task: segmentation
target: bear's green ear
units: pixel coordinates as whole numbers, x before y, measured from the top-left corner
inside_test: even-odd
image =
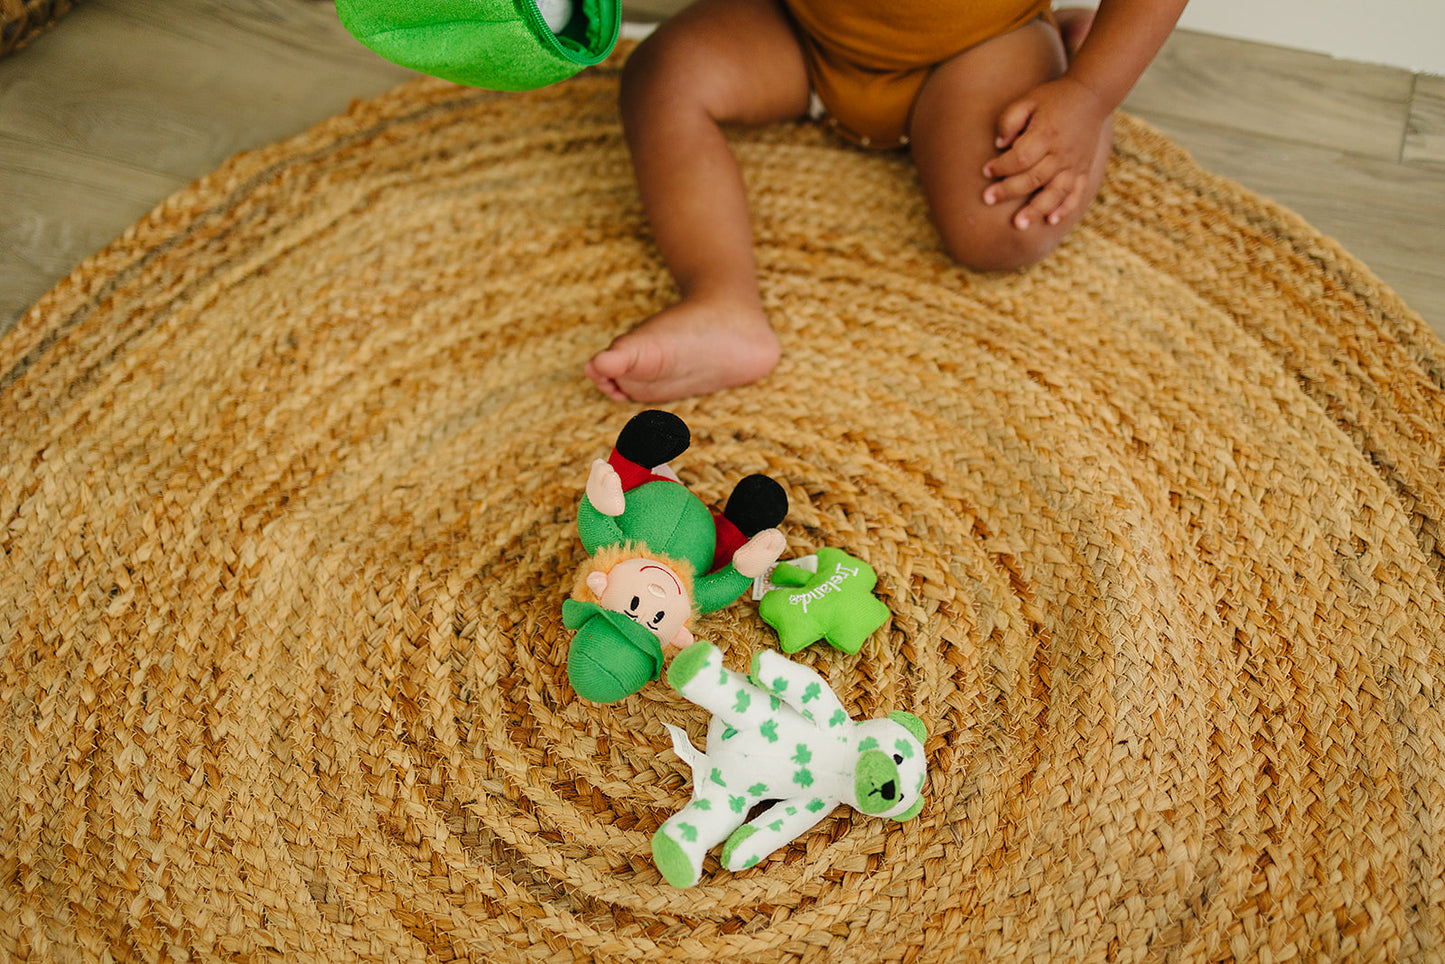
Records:
[[[925,744],[927,736],[926,727],[918,717],[905,711],[893,711],[888,714],[889,719],[900,724],[916,738],[920,744]]]

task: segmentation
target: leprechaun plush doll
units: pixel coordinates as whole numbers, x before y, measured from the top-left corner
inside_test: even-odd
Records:
[[[597,702],[614,702],[634,693],[661,673],[665,649],[676,652],[693,641],[690,625],[694,614],[713,612],[733,602],[776,561],[787,543],[776,527],[787,513],[787,495],[778,483],[765,475],[749,475],[736,485],[722,513],[709,508],[680,481],[667,463],[688,448],[692,439],[684,421],[670,413],[651,409],[634,416],[620,433],[610,458],[593,462],[577,521],[579,536],[590,557],[578,573],[572,597],[563,603],[564,625],[576,631],[568,655],[568,678],[578,695]]]

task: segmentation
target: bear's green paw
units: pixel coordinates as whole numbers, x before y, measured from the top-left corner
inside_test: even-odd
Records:
[[[750,825],[744,825],[732,833],[727,840],[721,854],[721,859],[724,866],[731,870],[743,869],[743,867],[734,865],[734,855],[739,847],[757,832],[756,828]],[[744,866],[752,866],[758,862],[758,858],[754,857]]]
[[[675,689],[681,691],[704,668],[716,647],[705,641],[698,641],[686,648],[673,659],[667,671],[668,682]]]
[[[665,828],[654,833],[651,843],[654,862],[668,883],[674,887],[683,888],[689,887],[696,883],[700,874],[700,868],[694,866],[682,847],[666,833]]]

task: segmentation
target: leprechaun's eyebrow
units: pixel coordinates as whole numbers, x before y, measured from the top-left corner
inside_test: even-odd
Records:
[[[666,568],[658,565],[646,565],[641,568],[640,572],[646,572],[650,570],[656,570],[666,575],[673,583],[678,593],[682,593],[682,587],[676,576]]]

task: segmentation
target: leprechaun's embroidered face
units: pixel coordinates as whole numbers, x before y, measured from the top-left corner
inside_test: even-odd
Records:
[[[654,559],[638,557],[619,562],[604,574],[596,574],[591,583],[601,606],[626,616],[656,635],[664,645],[681,646],[692,642],[692,637],[686,626],[692,611],[692,603],[682,578],[674,569]]]
[[[923,784],[926,778],[924,749],[918,735],[922,730],[922,724],[909,714],[895,713],[888,718],[858,723],[858,757],[854,772],[855,808],[870,815],[890,817],[901,821],[911,818],[921,809]]]
[[[655,635],[664,649],[680,649],[693,641],[689,625],[693,614],[693,585],[686,564],[647,551],[645,546],[628,543],[616,546],[604,546],[580,567],[572,594],[572,599],[597,604],[603,608],[625,616]]]

